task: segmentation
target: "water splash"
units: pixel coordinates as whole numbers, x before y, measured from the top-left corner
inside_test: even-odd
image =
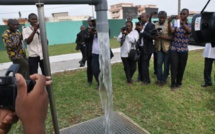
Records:
[[[100,72],[99,79],[100,83],[99,92],[102,105],[103,109],[105,113],[105,118],[104,122],[105,130],[105,134],[114,134],[113,121],[113,103],[112,88],[111,69],[110,49],[109,40],[109,34],[107,33],[98,33],[98,40],[100,52],[99,58],[100,68]]]

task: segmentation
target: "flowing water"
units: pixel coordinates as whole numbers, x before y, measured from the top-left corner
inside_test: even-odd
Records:
[[[107,33],[98,33],[98,40],[100,52],[99,58],[100,66],[100,74],[99,78],[100,82],[99,92],[102,105],[103,108],[105,113],[105,118],[104,122],[105,130],[105,134],[114,134],[113,121],[113,103],[112,88],[111,69],[110,49],[109,40],[109,34]]]

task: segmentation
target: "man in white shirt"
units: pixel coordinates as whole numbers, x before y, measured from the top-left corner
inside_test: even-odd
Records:
[[[23,38],[27,45],[27,50],[29,54],[29,59],[28,57],[29,63],[29,74],[31,75],[37,73],[38,73],[38,62],[39,64],[43,75],[44,73],[44,67],[43,60],[42,47],[40,33],[39,26],[38,22],[37,15],[33,13],[30,13],[28,17],[28,21],[30,22],[30,26],[27,27],[23,29]]]
[[[206,43],[205,48],[203,54],[204,59],[205,57],[204,68],[204,83],[200,86],[205,87],[212,86],[211,74],[212,70],[212,66],[213,62],[215,59],[215,47],[212,47],[211,43]]]
[[[132,30],[133,26],[133,23],[131,21],[127,21],[126,23],[126,27],[122,28],[120,33],[117,39],[121,44],[121,48],[120,53],[122,61],[124,66],[124,70],[126,75],[128,85],[129,85],[133,82],[132,79],[133,75],[136,70],[136,61],[133,61],[128,58],[128,55],[131,49],[131,45],[137,41],[138,41],[139,37],[139,35],[137,31],[136,30]]]

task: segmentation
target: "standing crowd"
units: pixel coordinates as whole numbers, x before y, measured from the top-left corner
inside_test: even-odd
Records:
[[[151,23],[151,16],[145,13],[141,14],[134,30],[133,29],[133,24],[131,21],[127,21],[125,25],[126,28],[122,28],[120,33],[117,39],[120,43],[121,47],[121,58],[123,63],[128,85],[131,85],[133,82],[132,78],[134,73],[136,69],[136,64],[138,64],[138,81],[143,83],[144,86],[151,83],[149,72],[149,65],[152,54],[154,55],[154,74],[156,74],[157,78],[156,84],[161,86],[165,85],[169,74],[171,74],[171,90],[174,90],[182,86],[183,76],[187,61],[188,57],[188,44],[189,38],[191,31],[191,25],[188,21],[187,18],[189,14],[189,9],[182,9],[179,15],[174,17],[172,16],[167,19],[167,13],[164,11],[160,11],[158,14],[159,21],[155,23]],[[135,49],[140,52],[139,56],[139,60],[137,62],[130,58],[129,55],[131,48],[130,48],[134,43],[137,44]],[[172,21],[179,21],[181,25],[173,25]]]
[[[30,75],[38,73],[38,66],[40,65],[41,70],[43,75],[44,75],[43,55],[42,51],[42,47],[40,33],[37,15],[33,13],[32,13],[28,15],[28,20],[30,24],[30,26],[23,28],[23,30],[21,34],[19,30],[19,24],[17,20],[15,19],[9,19],[8,22],[8,28],[2,35],[2,39],[6,49],[9,57],[13,64],[19,64],[20,66],[18,72],[19,73],[23,75],[25,79],[29,79],[30,77],[29,78]],[[26,57],[26,53],[24,48],[23,41],[27,44],[28,58]]]
[[[120,53],[128,85],[131,85],[134,81],[132,79],[138,64],[138,82],[142,82],[143,85],[147,85],[151,83],[149,72],[149,65],[152,54],[154,55],[154,72],[157,77],[156,85],[162,86],[166,84],[168,76],[171,75],[171,90],[176,90],[182,86],[183,76],[185,70],[188,57],[188,46],[189,36],[191,32],[191,26],[187,19],[189,13],[189,9],[182,9],[179,16],[174,17],[172,16],[167,19],[167,14],[165,11],[161,11],[157,14],[159,19],[157,23],[152,23],[151,18],[148,14],[144,13],[139,17],[139,22],[135,23],[135,29],[132,22],[132,18],[129,18],[121,30],[117,39],[120,44]],[[17,72],[21,74],[16,74],[16,82],[18,90],[16,101],[16,112],[6,109],[0,109],[0,133],[5,134],[10,130],[11,124],[17,121],[17,116],[22,122],[24,129],[24,133],[36,133],[45,134],[45,122],[48,106],[48,95],[45,86],[50,85],[51,83],[50,77],[46,77],[37,74],[39,65],[44,76],[44,70],[42,48],[38,19],[36,14],[31,13],[28,17],[29,24],[31,25],[23,29],[22,35],[18,30],[19,25],[17,20],[13,19],[8,19],[8,29],[1,35],[9,57],[12,62],[21,66]],[[80,67],[83,67],[87,61],[87,82],[90,87],[92,83],[94,75],[97,85],[96,90],[99,86],[99,75],[100,71],[99,62],[99,56],[100,52],[96,27],[96,20],[91,17],[88,20],[88,27],[81,26],[81,30],[77,35],[77,45],[76,49],[82,51],[82,58],[80,62]],[[207,44],[207,47],[204,52],[205,62],[204,78],[205,82],[202,87],[212,86],[211,76],[212,64],[215,56],[208,53],[212,51],[211,44]],[[25,79],[32,79],[36,81],[34,88],[30,93],[27,93],[27,89]],[[138,52],[138,60],[130,59],[130,53],[133,46]],[[28,58],[27,58],[25,50],[23,49],[22,40],[27,44]],[[173,25],[173,19],[180,21],[179,25]],[[110,59],[113,55],[110,48]]]

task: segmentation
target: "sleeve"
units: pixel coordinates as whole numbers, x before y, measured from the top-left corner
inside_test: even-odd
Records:
[[[121,31],[117,38],[117,41],[120,42],[121,42],[122,35]]]
[[[78,45],[79,41],[79,34],[77,34],[76,38],[76,42]]]
[[[151,39],[153,39],[151,35],[152,32],[155,28],[154,24],[151,24],[149,31],[145,31],[142,33],[141,33],[143,37]]]
[[[15,44],[11,41],[9,36],[7,32],[4,32],[2,35],[3,42],[6,48],[9,49],[7,48],[12,48],[14,45]]]
[[[139,35],[137,31],[135,30],[133,31],[132,32],[132,33],[127,35],[128,41],[131,43],[136,43],[134,42],[138,41],[139,37]]]
[[[23,37],[24,42],[31,34],[28,29],[27,27],[25,28],[24,28],[22,33]]]

